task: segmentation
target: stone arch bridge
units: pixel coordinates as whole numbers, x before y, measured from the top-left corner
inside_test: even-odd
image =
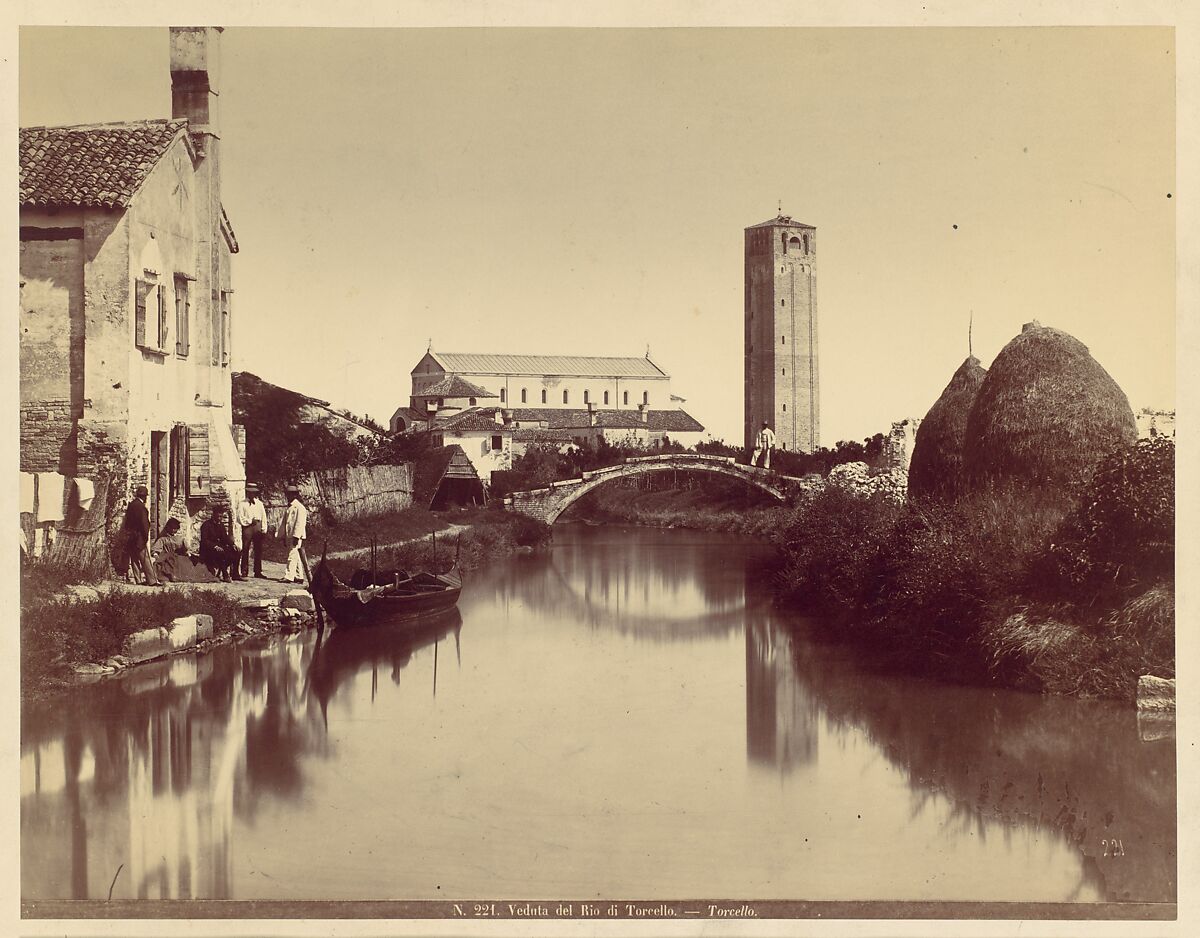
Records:
[[[522,513],[552,524],[571,504],[590,491],[613,480],[653,472],[669,471],[706,472],[738,479],[770,495],[782,503],[806,485],[803,479],[775,473],[769,470],[737,463],[734,458],[691,454],[665,454],[657,456],[633,457],[620,464],[583,472],[582,478],[557,481],[543,488],[513,493],[503,500],[506,510]]]

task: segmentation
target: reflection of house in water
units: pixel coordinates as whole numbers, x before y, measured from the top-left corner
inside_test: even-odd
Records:
[[[804,684],[799,681],[792,664],[792,643],[789,634],[769,620],[746,622],[746,685],[747,755],[751,761],[778,767],[784,771],[815,762],[818,756],[817,707]]]
[[[298,726],[304,705],[298,692],[303,663],[299,654],[274,656],[264,670],[247,647],[223,650],[241,661],[213,662],[218,655],[181,657],[144,666],[122,680],[87,690],[92,696],[87,715],[69,714],[65,734],[60,727],[29,728],[22,750],[22,895],[27,899],[106,898],[121,899],[232,898],[232,841],[236,802],[257,795],[247,741],[276,709],[288,712],[285,721]],[[282,748],[275,739],[257,742],[277,762],[286,762],[289,747],[293,761],[301,750],[292,733]]]

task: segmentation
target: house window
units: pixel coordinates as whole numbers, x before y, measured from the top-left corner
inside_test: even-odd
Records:
[[[547,392],[544,388],[541,392],[541,403],[546,405],[547,401]]]
[[[521,390],[521,403],[523,404],[527,402],[527,389],[523,388]]]
[[[494,451],[499,451],[503,449],[503,439],[502,435],[491,435],[491,449]]]
[[[629,393],[627,390],[623,392],[623,404],[628,407],[629,404]]]
[[[190,345],[190,301],[187,278],[181,275],[176,275],[174,279],[175,300],[176,336],[176,354],[181,357],[187,357]]]
[[[786,412],[786,404],[785,402],[782,406],[783,412]]]
[[[781,344],[786,344],[786,338],[785,336],[781,336]]]
[[[154,282],[138,279],[135,284],[135,343],[139,348],[161,352],[165,346],[167,332],[166,309],[166,299],[161,286]],[[155,315],[152,322],[147,321],[148,311]]]
[[[785,306],[786,305],[786,301],[785,299],[781,299],[781,307]]]
[[[589,397],[589,391],[585,389],[583,396],[583,401],[586,405],[590,402]]]
[[[649,396],[648,391],[644,391],[642,398],[642,405],[648,405],[649,401]]]
[[[607,390],[603,392],[603,403],[606,407],[609,403],[609,393]]]
[[[564,405],[569,403],[569,391],[564,388],[562,396]]]
[[[782,376],[786,376],[786,367],[785,367],[783,368],[782,369]]]
[[[501,386],[500,391],[500,401],[502,404],[506,402],[506,388]]]
[[[469,398],[469,405],[472,406],[476,406],[478,400],[474,397],[470,397],[472,398]]]

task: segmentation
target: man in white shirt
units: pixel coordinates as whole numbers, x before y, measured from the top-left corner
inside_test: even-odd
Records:
[[[304,572],[301,553],[306,535],[307,510],[300,500],[299,489],[293,485],[285,487],[285,494],[289,501],[288,507],[281,519],[276,536],[287,538],[290,550],[283,582],[304,582]]]
[[[241,543],[240,572],[244,578],[249,576],[251,548],[254,555],[254,577],[263,578],[262,565],[262,548],[267,526],[266,507],[259,497],[259,485],[247,481],[246,488],[246,499],[239,504],[237,511],[237,521],[241,528]]]
[[[763,422],[756,441],[757,445],[753,452],[750,463],[753,466],[757,466],[761,455],[763,458],[763,468],[770,469],[771,453],[775,446],[775,435],[769,426],[767,422]]]

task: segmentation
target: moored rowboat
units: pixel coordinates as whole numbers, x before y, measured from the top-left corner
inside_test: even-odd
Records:
[[[455,607],[462,587],[462,579],[456,566],[444,574],[423,572],[411,575],[404,571],[377,573],[361,569],[354,574],[349,585],[335,575],[323,557],[312,577],[312,591],[315,599],[332,617],[339,627],[394,623],[433,615]]]

